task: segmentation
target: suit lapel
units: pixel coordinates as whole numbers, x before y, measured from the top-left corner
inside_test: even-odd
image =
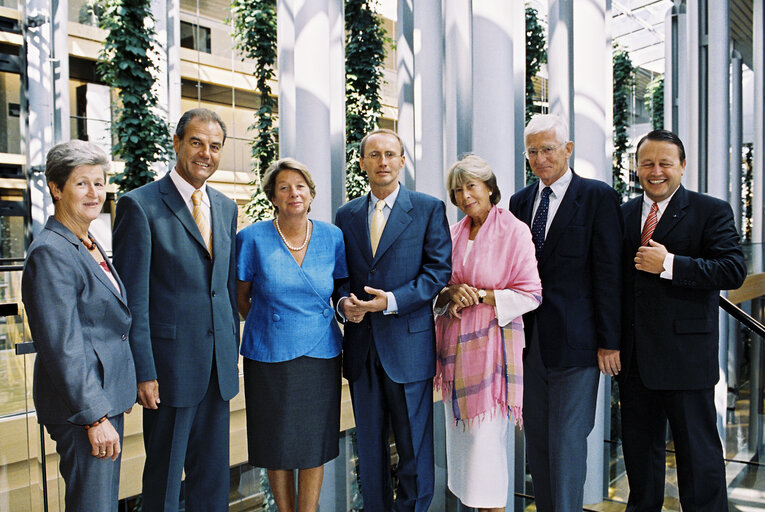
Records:
[[[576,212],[580,206],[580,202],[579,195],[582,181],[580,177],[572,172],[572,179],[568,187],[549,228],[540,257],[540,262],[546,259],[553,251],[556,244],[574,217]]]
[[[662,215],[655,229],[652,239],[660,243],[664,240],[685,215],[688,204],[687,190],[681,185],[672,198],[667,206],[666,210]]]
[[[409,213],[413,208],[409,191],[401,185],[399,191],[399,193],[386,223],[376,252],[372,262],[378,261],[405,229],[412,221],[412,217]]]
[[[535,184],[526,188],[522,197],[520,205],[519,204],[520,219],[530,227],[533,221],[532,216],[534,201],[538,190],[539,182],[536,182]]]
[[[230,227],[226,225],[223,212],[224,210],[224,199],[220,193],[208,186],[207,191],[211,206],[212,245],[213,247],[212,251],[214,256],[222,251],[226,252],[226,248],[230,248],[229,231]]]
[[[630,246],[636,250],[640,245],[641,240],[642,224],[641,226],[643,202],[642,197],[641,196],[630,201],[624,205],[624,214],[625,230]]]
[[[198,227],[192,215],[170,177],[168,172],[159,182],[160,193],[164,202],[177,218],[189,233],[206,251],[207,247],[202,237]],[[212,206],[211,208],[211,217],[212,215]],[[215,237],[214,230],[213,237]]]
[[[367,220],[368,215],[367,213],[368,209],[369,193],[367,195],[357,200],[353,206],[350,213],[350,232],[355,239],[356,243],[365,259],[367,264],[372,263],[371,245]]]
[[[122,305],[127,308],[127,303],[124,297],[125,290],[123,285],[102,247],[96,242],[98,250],[99,250],[120,287],[120,291],[117,290],[96,261],[88,252],[77,237],[67,228],[53,217],[50,217],[45,227],[61,236],[73,245],[78,258],[93,272],[97,280],[103,284],[109,291],[113,295],[117,298]]]

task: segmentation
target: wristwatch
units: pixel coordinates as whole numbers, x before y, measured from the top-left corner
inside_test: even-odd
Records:
[[[477,293],[477,294],[479,298],[478,302],[481,303],[483,303],[485,298],[487,295],[487,291],[484,289],[480,289]]]

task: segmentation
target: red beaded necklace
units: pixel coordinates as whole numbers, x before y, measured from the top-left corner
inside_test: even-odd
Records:
[[[83,238],[79,238],[79,239],[84,246],[90,251],[94,250],[96,247],[95,240],[93,236],[89,234],[87,237],[87,239]]]

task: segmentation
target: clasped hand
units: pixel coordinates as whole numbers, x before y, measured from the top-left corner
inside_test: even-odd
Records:
[[[478,289],[466,284],[454,284],[446,287],[442,292],[448,299],[450,303],[448,311],[451,316],[457,318],[461,318],[460,311],[465,308],[479,303]]]
[[[649,240],[649,245],[639,247],[634,259],[636,269],[642,271],[655,274],[661,274],[664,270],[664,261],[668,253],[666,247],[652,240]]]
[[[360,323],[367,312],[375,312],[387,310],[388,302],[387,293],[383,290],[372,288],[366,285],[363,290],[373,297],[368,301],[361,300],[352,293],[347,297],[342,300],[342,307],[346,320],[355,323]]]

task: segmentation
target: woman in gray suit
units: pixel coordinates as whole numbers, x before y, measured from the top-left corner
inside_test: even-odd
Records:
[[[60,470],[66,485],[65,499],[67,511],[117,511],[121,444],[123,429],[123,413],[129,412],[136,398],[136,377],[128,339],[131,317],[127,306],[124,287],[102,248],[89,232],[90,223],[100,214],[105,198],[106,172],[109,166],[109,158],[98,146],[82,141],[75,140],[54,146],[48,153],[45,174],[54,204],[54,212],[29,248],[22,279],[22,296],[37,354],[34,370],[34,401],[39,423],[43,424],[55,442],[60,459]]]

